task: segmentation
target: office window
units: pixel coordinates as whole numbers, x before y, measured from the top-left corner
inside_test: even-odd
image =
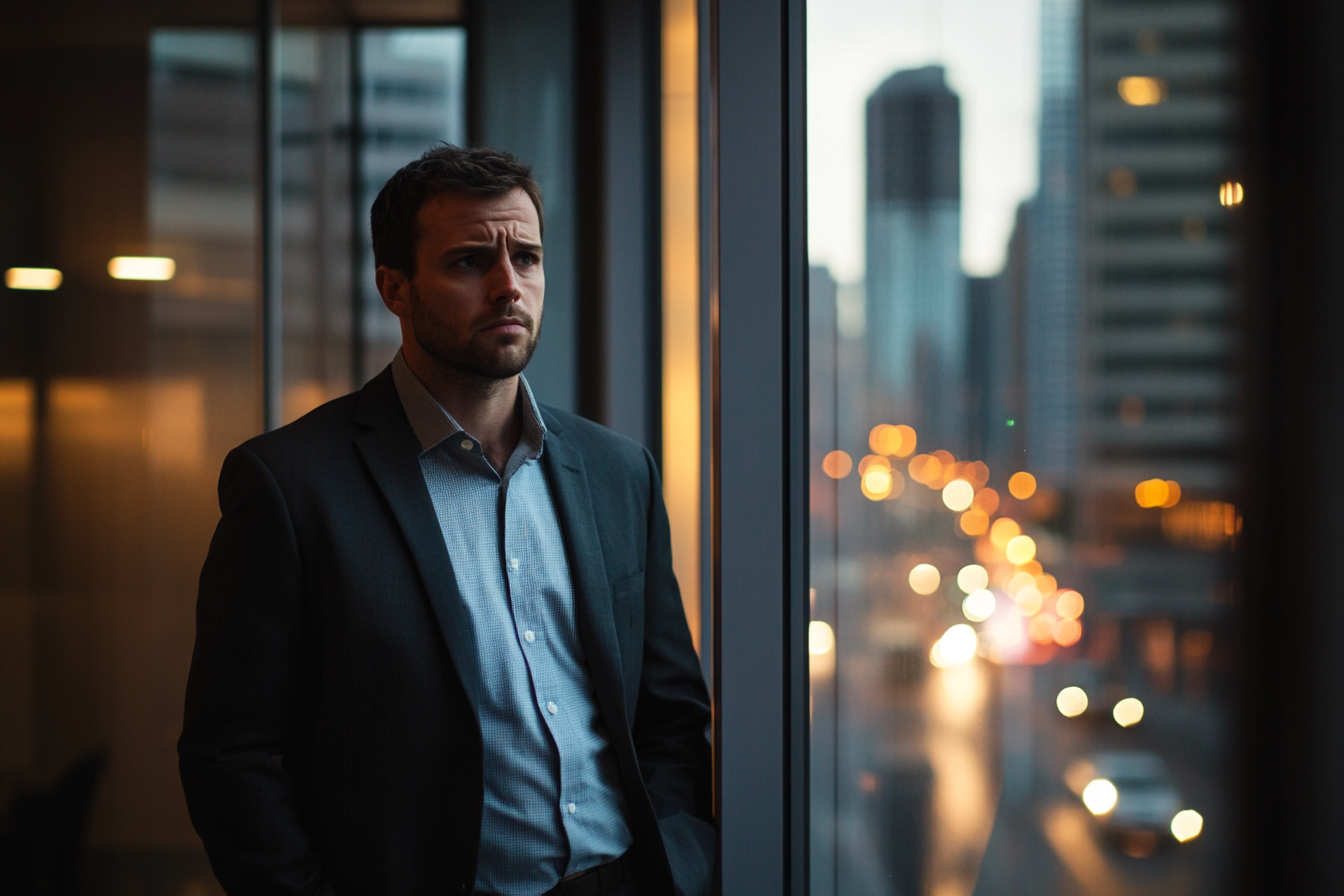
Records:
[[[1231,790],[1233,560],[1243,522],[1232,468],[1239,442],[1236,248],[1243,189],[1234,156],[1237,61],[1232,3],[1210,0],[1171,4],[1086,0],[873,6],[848,0],[814,0],[808,7],[811,450],[811,893],[858,896],[1228,891],[1236,820]]]

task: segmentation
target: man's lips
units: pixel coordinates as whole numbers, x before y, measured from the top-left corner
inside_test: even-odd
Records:
[[[521,320],[510,318],[493,323],[481,328],[480,332],[496,334],[527,334],[528,328]]]

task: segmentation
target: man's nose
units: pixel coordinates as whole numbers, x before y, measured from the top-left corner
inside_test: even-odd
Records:
[[[492,300],[502,300],[515,301],[521,298],[521,290],[516,271],[507,252],[501,252],[491,269],[489,280],[489,293]]]

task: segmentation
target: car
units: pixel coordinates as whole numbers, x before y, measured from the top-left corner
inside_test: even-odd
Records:
[[[1123,751],[1098,753],[1070,765],[1065,777],[1066,783],[1080,798],[1107,837],[1117,843],[1126,854],[1138,858],[1150,856],[1162,842],[1176,840],[1172,822],[1182,810],[1183,800],[1173,781],[1168,767],[1161,757],[1151,752]]]

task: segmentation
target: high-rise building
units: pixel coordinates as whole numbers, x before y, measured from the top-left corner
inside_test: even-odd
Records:
[[[866,316],[872,392],[877,410],[915,425],[923,445],[964,451],[966,432],[964,384],[966,316],[965,279],[960,266],[960,100],[947,86],[943,66],[931,66],[894,73],[867,100]]]
[[[1080,0],[1041,0],[1041,102],[1039,140],[1039,191],[1030,202],[1030,237],[1026,244],[1026,278],[1022,312],[1023,440],[1025,466],[1056,487],[1068,485],[1077,464],[1078,346],[1082,302],[1078,252],[1078,164],[1079,138],[1078,129],[1080,46]]]
[[[1136,8],[1116,0],[1089,0],[1084,22],[1086,44],[1083,235],[1085,243],[1085,333],[1082,369],[1084,427],[1083,484],[1095,540],[1193,546],[1209,533],[1179,520],[1194,509],[1142,515],[1135,502],[1135,484],[1153,478],[1179,482],[1186,509],[1226,498],[1233,441],[1232,209],[1220,206],[1220,185],[1235,180],[1233,162],[1235,91],[1232,75],[1232,3],[1212,0]]]

